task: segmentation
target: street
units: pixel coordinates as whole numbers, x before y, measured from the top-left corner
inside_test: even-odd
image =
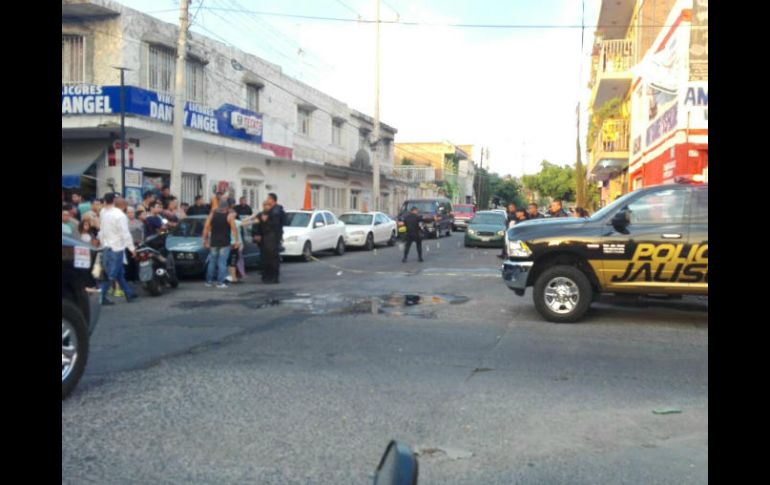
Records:
[[[603,296],[581,323],[564,326],[545,322],[535,311],[530,288],[522,299],[509,290],[501,281],[499,250],[463,248],[461,232],[449,237],[424,242],[425,263],[418,263],[415,248],[404,265],[398,247],[378,246],[374,252],[351,250],[341,257],[321,253],[313,263],[290,261],[281,265],[281,285],[262,285],[253,270],[245,283],[226,289],[205,288],[202,280],[188,279],[156,299],[142,294],[138,300],[104,308],[92,341],[86,374],[71,396],[62,403],[62,483],[369,483],[389,439],[403,440],[419,452],[420,483],[707,483],[708,466],[708,298],[685,297],[681,300]],[[681,413],[653,414],[672,407]]]

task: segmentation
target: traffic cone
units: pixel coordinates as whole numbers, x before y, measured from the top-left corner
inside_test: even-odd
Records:
[[[311,190],[309,182],[306,182],[305,193],[304,197],[303,210],[312,210],[312,199]]]

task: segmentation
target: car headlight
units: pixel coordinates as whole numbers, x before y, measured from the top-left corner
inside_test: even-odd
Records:
[[[497,235],[500,236],[504,236],[505,233],[504,230],[501,230],[497,232]]]
[[[294,243],[298,241],[298,236],[291,236],[285,239],[286,244],[287,243]]]
[[[476,231],[472,229],[468,229],[468,234],[473,235],[477,234],[476,233]]]
[[[527,257],[531,256],[532,252],[526,244],[525,242],[518,240],[514,241],[508,241],[508,255],[515,257]]]

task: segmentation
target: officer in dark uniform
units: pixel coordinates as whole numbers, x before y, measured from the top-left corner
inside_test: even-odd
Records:
[[[409,213],[404,219],[404,224],[406,228],[406,242],[404,254],[402,262],[406,262],[412,242],[416,244],[419,261],[423,263],[421,242],[422,238],[422,222],[416,207],[412,207]]]
[[[286,216],[282,206],[277,204],[277,195],[271,192],[265,202],[265,209],[260,216],[260,228],[263,269],[262,279],[265,284],[275,284],[279,283],[280,262],[280,248],[283,235],[283,227],[285,224]]]

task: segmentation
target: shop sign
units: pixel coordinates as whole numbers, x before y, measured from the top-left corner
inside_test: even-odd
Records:
[[[184,126],[192,129],[258,144],[262,144],[262,115],[258,113],[229,104],[225,104],[216,109],[193,102],[186,102],[184,112]],[[85,115],[114,115],[120,113],[120,86],[82,85],[62,85],[62,116]],[[173,95],[154,92],[133,86],[125,86],[125,114],[140,116],[166,123],[173,123],[174,99]]]
[[[646,135],[646,146],[649,147],[656,141],[664,135],[676,128],[677,124],[677,111],[678,106],[676,104],[672,106],[654,122],[648,127]]]

